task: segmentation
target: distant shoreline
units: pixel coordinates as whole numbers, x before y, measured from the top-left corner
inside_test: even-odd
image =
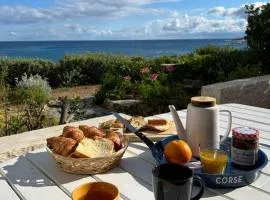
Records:
[[[118,41],[174,41],[196,40],[240,40],[245,38],[243,37],[241,38],[204,38],[200,39],[196,38],[192,39],[188,38],[190,39],[117,39],[111,40],[113,39],[95,40],[20,40],[12,41],[14,40],[6,41],[1,41],[0,39],[0,42],[96,42],[103,42],[111,41],[109,42]]]
[[[53,60],[55,61],[60,59],[67,54],[80,54],[88,52],[99,53],[101,52],[131,56],[156,57],[164,55],[180,55],[191,52],[196,49],[210,45],[215,45],[221,47],[225,47],[244,48],[245,44],[240,43],[236,44],[233,39],[171,39],[167,40],[101,40],[103,41],[95,40],[80,40],[58,41],[2,41],[0,47],[0,57],[8,57],[37,58]]]

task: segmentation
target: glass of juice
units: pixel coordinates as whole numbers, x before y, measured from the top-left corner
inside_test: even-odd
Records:
[[[200,152],[200,158],[203,169],[203,172],[207,173],[216,174],[224,174],[226,169],[226,167],[228,160],[228,156],[226,151],[223,151],[219,149],[201,149]]]

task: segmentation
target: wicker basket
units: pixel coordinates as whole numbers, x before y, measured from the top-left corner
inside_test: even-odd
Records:
[[[47,146],[47,150],[49,154],[51,154],[54,159],[55,159],[59,166],[63,171],[75,174],[96,174],[105,172],[117,166],[119,163],[122,157],[128,146],[128,139],[129,138],[125,137],[124,146],[123,148],[109,156],[104,157],[90,158],[78,158],[66,157],[59,155],[55,153],[49,148]]]

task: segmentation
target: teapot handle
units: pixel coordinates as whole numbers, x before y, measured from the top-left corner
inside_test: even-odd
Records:
[[[229,135],[231,130],[232,120],[232,115],[230,111],[228,110],[221,110],[218,112],[224,112],[228,113],[228,124],[226,132],[222,138],[221,137],[220,144],[222,144],[224,142]]]

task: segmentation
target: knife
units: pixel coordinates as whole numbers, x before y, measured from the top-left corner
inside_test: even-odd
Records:
[[[126,128],[136,135],[137,135],[151,150],[154,144],[151,140],[144,135],[140,130],[134,127],[130,124],[128,120],[127,120],[117,113],[116,112],[112,112],[113,115],[124,125],[125,125]]]

